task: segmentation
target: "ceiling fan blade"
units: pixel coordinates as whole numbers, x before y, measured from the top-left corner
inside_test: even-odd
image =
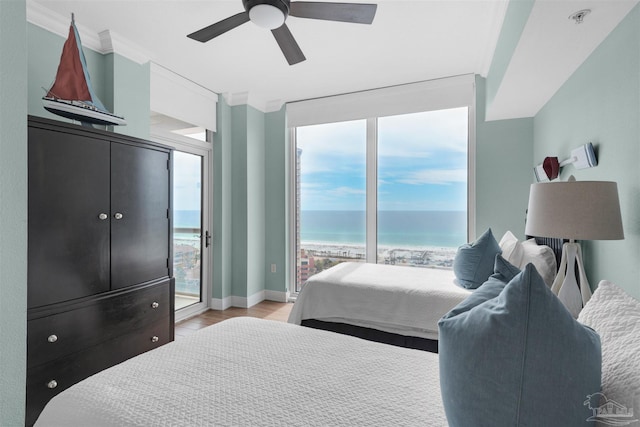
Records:
[[[354,23],[371,24],[375,16],[377,4],[344,3],[314,2],[307,2],[301,1],[299,2],[290,2],[290,8],[289,15],[297,17]]]
[[[290,66],[306,60],[304,55],[287,26],[284,23],[281,27],[271,30],[278,44]]]
[[[204,43],[218,36],[243,24],[250,20],[248,12],[242,12],[237,14],[187,35],[190,38]]]

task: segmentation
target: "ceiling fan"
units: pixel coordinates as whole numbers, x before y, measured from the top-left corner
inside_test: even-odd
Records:
[[[237,14],[192,33],[187,37],[204,43],[230,30],[250,21],[263,28],[270,29],[289,64],[293,65],[306,59],[290,31],[285,23],[288,16],[303,18],[366,24],[372,24],[377,8],[377,4],[343,3],[315,2],[280,0],[242,0],[245,11]]]

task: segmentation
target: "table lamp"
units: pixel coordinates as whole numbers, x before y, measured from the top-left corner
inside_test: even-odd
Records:
[[[531,236],[569,239],[563,246],[562,257],[558,274],[552,286],[552,290],[576,318],[584,305],[590,299],[591,291],[583,265],[581,249],[576,240],[611,240],[624,239],[617,187],[616,182],[594,181],[577,181],[571,176],[569,181],[537,183],[531,185],[525,234]],[[580,280],[579,287],[576,276],[576,266]]]

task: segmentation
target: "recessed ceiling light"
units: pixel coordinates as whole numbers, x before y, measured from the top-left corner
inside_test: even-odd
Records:
[[[574,20],[576,24],[581,24],[586,16],[592,11],[589,9],[584,9],[576,12],[569,16],[569,19],[573,19]]]

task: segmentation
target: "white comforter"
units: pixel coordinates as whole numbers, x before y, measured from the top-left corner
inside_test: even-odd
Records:
[[[191,336],[149,352],[95,375],[63,392],[51,400],[37,421],[36,426],[252,426],[446,426],[439,385],[437,355],[426,352],[384,345],[351,337],[283,323],[249,318],[235,318],[204,329]]]
[[[438,335],[437,321],[445,314],[468,296],[472,292],[458,286],[453,282],[455,277],[452,270],[404,267],[378,264],[346,262],[342,263],[311,277],[303,287],[290,314],[289,323],[300,324],[303,319],[315,319],[325,321],[338,322],[378,329],[387,332],[432,339],[437,339]]]

